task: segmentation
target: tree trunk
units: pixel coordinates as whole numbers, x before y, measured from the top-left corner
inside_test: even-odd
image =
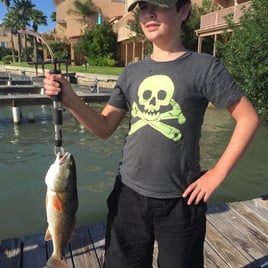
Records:
[[[11,31],[11,40],[12,54],[12,58],[13,62],[16,62],[15,54],[14,41],[13,35]]]
[[[37,62],[37,41],[35,36],[33,40],[34,44],[34,62]]]
[[[21,62],[21,35],[22,34],[18,33],[18,62]]]

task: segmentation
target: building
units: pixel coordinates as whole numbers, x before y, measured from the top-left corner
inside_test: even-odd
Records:
[[[0,47],[7,47],[5,48],[11,47],[10,38],[10,32],[7,30],[0,24]]]
[[[129,26],[129,22],[134,20],[133,13],[127,13],[127,0],[91,0],[96,7],[96,13],[92,15],[84,21],[83,21],[81,16],[69,12],[70,9],[74,9],[74,0],[53,0],[56,7],[56,34],[58,39],[71,43],[71,60],[76,63],[81,63],[81,59],[75,53],[73,47],[78,41],[81,34],[83,34],[86,29],[91,29],[98,21],[99,16],[101,13],[102,19],[107,19],[113,26],[114,31],[117,33],[119,46],[119,65],[124,66],[130,63],[144,58],[149,48],[149,44],[142,38],[136,35],[136,33],[132,31]],[[200,5],[203,0],[192,0],[194,4]]]
[[[230,31],[226,22],[225,17],[232,14],[234,23],[239,26],[240,22],[240,18],[245,12],[251,4],[251,1],[241,0],[216,0],[217,5],[219,6],[219,10],[209,13],[205,15],[201,16],[200,29],[196,30],[196,33],[198,37],[198,53],[202,52],[202,41],[204,37],[210,36],[214,36],[214,41],[213,54],[215,57],[216,51],[215,44],[217,40],[218,35],[222,34],[226,31]]]
[[[251,2],[246,0],[215,0],[215,4],[217,5],[218,9],[217,11],[211,12],[205,15],[201,16],[200,21],[200,29],[195,30],[198,37],[198,53],[202,52],[202,42],[203,38],[210,36],[214,36],[213,56],[215,56],[216,52],[216,47],[215,45],[219,34],[222,34],[226,31],[230,31],[226,22],[225,17],[229,15],[233,14],[233,20],[235,24],[239,26],[240,22],[240,18],[245,12],[251,4]],[[146,53],[148,46],[144,40],[136,37],[135,33],[131,32],[130,28],[128,26],[128,21],[133,20],[132,14],[128,13],[121,18],[116,25],[116,31],[118,34],[118,42],[121,44],[120,49],[121,59],[126,65],[129,63],[143,58]],[[202,4],[202,0],[193,0],[192,3],[201,6]]]
[[[12,46],[12,42],[13,42],[14,50],[18,52],[19,42],[18,34],[11,33],[10,29],[6,29],[1,23],[0,26],[0,47],[10,48],[11,50]],[[21,38],[21,44],[25,44],[26,40],[25,39],[25,35],[21,35],[20,40]]]
[[[1,23],[0,25],[0,47],[12,48],[12,41],[13,39],[14,48],[17,52],[18,48],[18,34],[11,34],[11,33],[10,29],[6,29]],[[25,37],[23,34],[21,37],[21,43],[24,44],[25,42]]]
[[[148,47],[147,43],[142,37],[138,37],[137,34],[130,29],[129,22],[134,20],[133,15],[133,13],[125,13],[125,15],[114,25],[114,29],[117,33],[119,46],[120,52],[119,50],[120,60],[120,65],[125,66],[132,62],[140,60],[144,58],[145,52]]]
[[[114,28],[118,35],[118,41],[120,45],[120,54],[121,66],[126,65],[132,62],[143,59],[148,53],[150,49],[150,44],[145,40],[138,36],[137,37],[135,32],[132,32],[129,26],[129,22],[134,20],[133,13],[125,13],[123,17],[115,24]],[[200,5],[202,4],[202,0],[192,0],[192,4]],[[132,0],[128,0],[130,5],[130,3]]]
[[[60,41],[69,43],[71,47],[71,61],[75,64],[82,64],[84,60],[80,56],[75,53],[74,46],[78,42],[80,37],[85,31],[93,28],[95,24],[100,23],[104,20],[108,20],[113,26],[114,31],[118,34],[119,56],[118,61],[121,66],[125,66],[132,62],[143,59],[148,53],[150,47],[148,42],[131,30],[129,23],[134,20],[133,12],[127,13],[127,1],[134,1],[132,0],[92,0],[94,7],[94,12],[88,17],[83,18],[79,13],[69,12],[76,9],[74,5],[75,0],[53,0],[56,7],[56,26],[53,34],[46,34],[42,36],[48,41]],[[233,13],[234,22],[239,26],[239,19],[252,2],[244,0],[214,0],[220,10],[201,16],[200,29],[195,30],[198,37],[198,52],[202,52],[202,40],[208,36],[214,36],[214,44],[213,55],[216,53],[215,45],[218,35],[230,30],[225,20],[225,16],[229,15]],[[0,46],[11,47],[11,33],[0,26]],[[192,4],[201,5],[202,0],[192,0]],[[17,36],[14,34],[14,42],[15,48],[17,51]],[[87,0],[81,0],[82,3]]]
[[[103,20],[107,20],[115,23],[116,21],[124,15],[126,11],[125,4],[125,0],[92,0],[92,2],[95,7],[95,11],[88,17],[82,18],[82,16],[74,12],[70,12],[70,10],[75,10],[74,4],[75,0],[53,0],[56,7],[56,27],[55,31],[57,36],[60,40],[64,42],[68,42],[71,46],[71,58],[72,62],[76,63],[81,63],[80,56],[75,54],[74,45],[79,41],[79,37],[87,30],[92,29],[95,24],[99,23]]]

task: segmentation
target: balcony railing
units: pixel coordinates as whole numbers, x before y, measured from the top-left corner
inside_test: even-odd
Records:
[[[116,24],[116,29],[118,37],[117,41],[120,42],[128,39],[136,35],[136,33],[132,31],[131,30],[128,24],[128,23],[130,20],[134,20],[133,15],[132,13],[128,13],[120,19]]]
[[[200,23],[200,30],[205,29],[218,27],[223,26],[227,24],[225,18],[227,16],[231,14],[233,14],[233,19],[235,23],[238,23],[240,18],[245,12],[249,7],[251,5],[251,1],[247,2],[245,2],[241,4],[239,4],[235,6],[230,7],[221,9],[217,11],[209,13],[205,15],[201,16]]]

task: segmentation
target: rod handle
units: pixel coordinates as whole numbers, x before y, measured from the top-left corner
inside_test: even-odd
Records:
[[[57,95],[53,96],[53,101],[57,102],[61,102],[62,100],[62,91],[60,91]],[[61,74],[61,72],[62,71],[58,70],[54,69],[56,70],[52,70],[51,69],[50,74]],[[61,87],[61,83],[58,81],[56,82],[60,83],[60,87]]]

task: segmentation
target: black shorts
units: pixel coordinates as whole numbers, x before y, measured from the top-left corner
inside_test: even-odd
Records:
[[[154,241],[156,240],[158,244],[158,264],[160,268],[204,268],[203,251],[203,246],[205,237],[206,223],[206,211],[207,207],[205,203],[201,203],[198,205],[187,205],[186,201],[182,198],[166,199],[159,199],[142,196],[123,184],[119,181],[117,181],[114,188],[107,201],[109,210],[108,214],[106,239],[105,268],[152,268],[152,264]]]

